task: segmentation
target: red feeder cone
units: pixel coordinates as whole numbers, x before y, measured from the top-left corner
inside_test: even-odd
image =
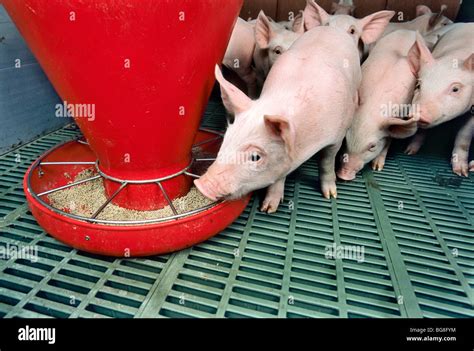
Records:
[[[93,162],[101,175],[110,201],[122,207],[138,210],[154,210],[168,205],[169,201],[187,194],[193,181],[188,174],[192,161],[191,150],[196,141],[212,135],[197,133],[201,117],[214,82],[213,71],[215,64],[221,61],[243,0],[201,0],[197,1],[175,0],[91,0],[87,1],[31,0],[26,1],[4,0],[4,5],[64,102],[64,110],[70,111],[89,145],[69,144],[44,155],[30,169],[25,177],[25,191],[31,208],[39,223],[53,235],[74,246],[85,250],[122,256],[124,248],[128,248],[132,256],[170,251],[191,245],[208,237],[227,226],[243,209],[248,199],[238,202],[217,204],[208,213],[198,212],[204,222],[179,230],[179,221],[185,218],[189,221],[188,215],[172,219],[166,226],[174,229],[164,243],[151,243],[150,233],[157,224],[134,227],[133,231],[144,230],[143,243],[132,245],[140,236],[125,238],[129,227],[116,227],[98,222],[75,218],[52,208],[41,194],[56,186],[68,184],[61,176],[65,171],[76,175],[83,167],[74,162]],[[220,215],[216,222],[206,223],[219,206],[223,206],[218,212],[229,210],[228,215]],[[90,232],[76,236],[70,233],[85,225]],[[47,165],[47,162],[68,161],[69,165]],[[159,230],[155,233],[163,239],[166,233]],[[217,148],[216,144],[205,147]]]

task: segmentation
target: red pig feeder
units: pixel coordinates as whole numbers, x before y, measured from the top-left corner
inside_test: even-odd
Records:
[[[48,151],[32,164],[24,177],[24,189],[32,214],[46,231],[63,242],[84,251],[115,256],[140,256],[165,253],[185,248],[211,237],[226,227],[243,211],[249,199],[212,203],[187,211],[179,211],[172,203],[190,192],[193,178],[199,177],[196,166],[217,152],[222,137],[218,132],[197,129],[214,82],[213,72],[215,64],[221,61],[243,0],[202,0],[198,1],[176,0],[101,0],[79,1],[49,0],[4,0],[3,4],[64,102],[67,111],[71,112],[84,137],[60,145]],[[102,182],[106,200],[89,216],[78,215],[69,209],[53,207],[49,195],[98,180]],[[173,215],[148,219],[104,219],[99,216],[111,204],[134,211],[153,211],[169,206]],[[87,169],[92,175],[79,180],[75,178]]]

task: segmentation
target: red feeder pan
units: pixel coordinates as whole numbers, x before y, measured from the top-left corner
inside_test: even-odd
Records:
[[[109,201],[122,207],[137,210],[153,210],[161,208],[189,191],[193,175],[189,172],[192,161],[191,152],[193,145],[216,137],[197,130],[214,82],[213,71],[215,64],[221,61],[243,0],[172,0],[91,0],[87,1],[33,0],[23,1],[3,0],[5,7],[61,97],[83,133],[87,144],[72,142],[49,151],[31,166],[25,177],[24,187],[28,202],[35,218],[50,234],[74,247],[90,252],[120,256],[140,256],[174,251],[207,239],[230,224],[246,206],[248,198],[238,201],[220,203],[198,211],[177,215],[164,220],[121,226],[106,224],[93,218],[85,219],[53,209],[41,195],[53,188],[66,185],[65,172],[73,176],[86,166],[94,164],[103,178]],[[203,152],[217,145],[211,142],[202,144]]]

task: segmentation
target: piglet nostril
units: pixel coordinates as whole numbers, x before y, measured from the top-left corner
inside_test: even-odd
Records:
[[[337,172],[337,177],[345,181],[350,181],[356,178],[356,172],[342,169]]]
[[[201,179],[197,179],[193,181],[198,190],[206,197],[213,201],[217,201],[217,197],[215,193],[209,189],[209,187],[207,183]]]

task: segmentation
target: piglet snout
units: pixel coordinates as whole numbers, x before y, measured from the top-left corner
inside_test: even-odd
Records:
[[[432,118],[431,118],[429,113],[426,109],[422,108],[420,110],[413,114],[413,116],[417,122],[418,126],[421,128],[426,128],[430,126],[433,122]]]
[[[341,168],[337,173],[338,178],[339,178],[346,181],[350,181],[356,178],[356,173],[355,171],[344,168]]]
[[[196,179],[195,181],[194,179],[194,184],[197,188],[204,196],[213,201],[217,201],[217,196],[215,192],[211,190],[207,182],[206,182],[201,179]]]
[[[197,188],[204,196],[213,201],[216,201],[225,197],[226,195],[219,191],[215,185],[213,184],[208,180],[203,177],[202,178],[194,180],[194,184]]]
[[[423,119],[419,118],[421,119],[418,122],[418,126],[421,128],[426,128],[430,126],[432,122],[430,121],[432,120],[427,119]]]

